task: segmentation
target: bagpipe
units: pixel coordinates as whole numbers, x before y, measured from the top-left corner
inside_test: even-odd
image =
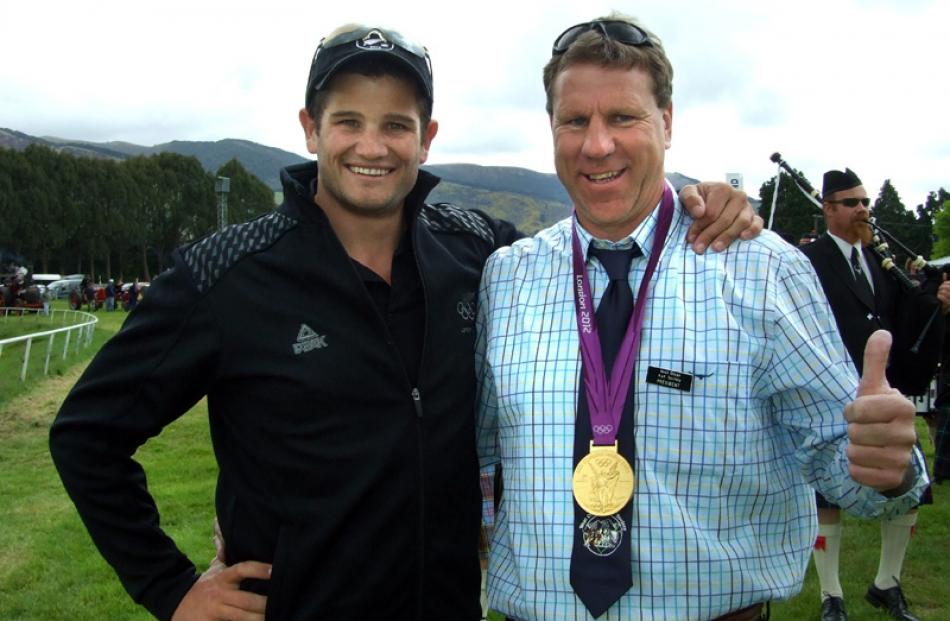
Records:
[[[937,370],[947,329],[941,316],[941,304],[936,297],[936,291],[948,270],[928,263],[876,223],[872,216],[867,222],[871,235],[865,246],[872,254],[885,274],[898,284],[899,296],[896,302],[897,313],[892,327],[893,339],[888,375],[891,384],[906,395],[925,395],[929,389]],[[801,191],[819,206],[823,203],[820,194],[776,152],[769,159],[786,171]],[[910,275],[902,269],[895,259],[888,240],[914,260],[910,264],[916,273]]]
[[[919,255],[910,250],[892,235],[877,224],[875,219],[871,217],[866,221],[871,230],[871,236],[870,243],[865,244],[878,261],[882,269],[888,274],[893,277],[904,291],[911,291],[921,286],[921,281],[910,277],[896,262],[887,240],[891,241],[910,257],[915,257],[910,266],[936,280],[940,280],[941,268],[930,265]],[[769,159],[778,164],[789,174],[798,187],[818,205],[822,204],[822,199],[819,193],[811,186],[809,182],[783,160],[779,152],[775,152]]]

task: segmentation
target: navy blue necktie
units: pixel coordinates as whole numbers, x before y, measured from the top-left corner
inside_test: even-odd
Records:
[[[596,317],[603,358],[608,377],[625,334],[634,306],[633,294],[629,284],[629,273],[632,259],[641,255],[640,249],[636,245],[629,249],[617,250],[591,248],[589,254],[599,259],[606,271],[610,280],[596,311]]]
[[[629,530],[632,516],[632,502],[614,516],[600,517],[590,516],[574,502],[575,519],[574,538],[570,571],[570,581],[575,592],[596,619],[632,587],[632,568],[630,534]],[[632,259],[642,254],[636,245],[628,250],[609,250],[590,247],[589,254],[598,258],[606,270],[610,280],[595,314],[606,374],[609,378],[613,364],[625,334],[634,305],[633,296],[629,283],[629,273]],[[574,466],[589,453],[592,436],[590,417],[583,380],[580,385],[575,426]],[[634,461],[632,398],[628,395],[618,432],[619,450],[632,466]],[[631,395],[635,386],[631,383]]]
[[[852,247],[850,260],[857,287],[860,294],[866,297],[867,300],[873,301],[873,293],[869,281],[862,268],[857,248]]]

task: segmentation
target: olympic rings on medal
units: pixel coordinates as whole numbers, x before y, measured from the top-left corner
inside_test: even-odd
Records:
[[[607,434],[613,432],[614,428],[612,424],[606,424],[604,425],[593,425],[592,429],[594,433],[603,434]]]

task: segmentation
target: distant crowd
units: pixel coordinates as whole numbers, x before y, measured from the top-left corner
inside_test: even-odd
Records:
[[[104,308],[108,312],[120,309],[127,311],[133,310],[141,299],[148,287],[148,283],[142,283],[136,278],[130,283],[125,283],[121,277],[117,281],[111,278],[105,283],[95,283],[89,275],[72,275],[59,279],[57,275],[40,275],[35,279],[26,267],[9,263],[0,273],[0,306],[16,308],[31,308],[47,312],[51,301],[62,297],[68,298],[69,308],[75,310],[85,309],[92,312]],[[41,278],[42,276],[52,276],[48,279]]]

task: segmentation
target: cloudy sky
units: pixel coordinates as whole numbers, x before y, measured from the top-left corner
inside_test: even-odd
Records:
[[[78,0],[0,0],[0,125],[34,135],[97,141],[117,140],[149,145],[175,140],[247,139],[307,156],[297,119],[313,50],[322,35],[343,22],[358,21],[392,27],[425,44],[432,54],[435,79],[435,115],[441,126],[429,161],[521,166],[544,172],[554,172],[540,73],[554,38],[565,28],[616,9],[638,17],[662,38],[675,68],[673,143],[665,168],[705,179],[723,179],[727,171],[744,174],[746,190],[757,197],[760,184],[776,172],[768,157],[776,151],[818,185],[825,169],[849,167],[858,172],[873,197],[885,179],[891,179],[908,208],[923,202],[928,191],[950,186],[950,83],[948,79],[950,3],[944,0],[719,0],[668,0],[641,2],[476,0],[467,2],[377,1],[322,1]]]

